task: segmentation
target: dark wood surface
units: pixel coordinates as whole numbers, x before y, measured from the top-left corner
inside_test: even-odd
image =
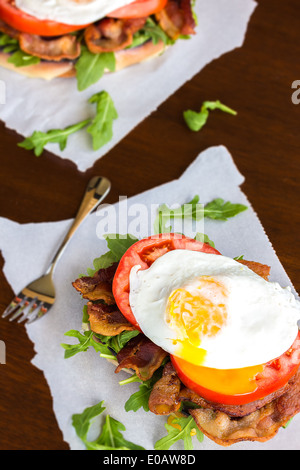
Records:
[[[261,0],[251,19],[244,45],[214,61],[164,103],[117,146],[85,173],[79,172],[73,164],[48,153],[39,158],[15,145],[23,139],[0,123],[1,178],[0,183],[0,215],[21,223],[62,220],[74,216],[88,180],[94,174],[104,174],[112,181],[112,190],[106,202],[116,202],[120,194],[130,196],[180,176],[182,172],[200,152],[210,146],[222,144],[231,152],[238,167],[246,179],[243,189],[257,213],[279,257],[296,289],[300,291],[299,272],[300,243],[299,238],[300,207],[299,202],[300,150],[300,105],[291,103],[292,82],[300,78],[300,21],[298,1]],[[6,343],[6,364],[0,366],[1,387],[0,404],[0,450],[59,450],[68,449],[54,416],[50,392],[43,374],[29,363],[34,355],[33,346],[27,336],[23,325],[12,324],[0,318],[0,339]],[[239,112],[236,118],[216,111],[200,134],[192,134],[183,123],[182,110],[199,108],[202,101],[219,99]],[[0,311],[4,309],[14,295],[4,276],[0,272]],[[0,269],[4,259],[0,257]]]

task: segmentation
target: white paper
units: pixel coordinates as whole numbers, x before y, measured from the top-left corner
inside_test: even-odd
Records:
[[[131,67],[114,74],[107,74],[96,84],[81,92],[77,91],[76,79],[56,79],[50,82],[39,79],[30,79],[0,67],[0,84],[5,84],[5,104],[0,100],[0,119],[10,128],[27,137],[37,130],[45,132],[54,128],[63,128],[93,116],[95,112],[94,106],[87,101],[93,94],[102,90],[109,92],[115,104],[119,116],[113,127],[114,136],[110,142],[97,151],[92,150],[90,135],[84,130],[72,135],[69,139],[65,151],[60,151],[58,144],[49,144],[46,148],[60,157],[73,161],[81,172],[93,166],[94,162],[105,154],[179,88],[213,60],[234,49],[242,46],[250,17],[256,6],[254,0],[197,0],[195,9],[198,19],[197,34],[189,40],[180,40],[159,57]],[[221,99],[220,95],[206,99]],[[195,105],[201,106],[200,102]]]
[[[152,451],[154,443],[166,434],[164,426],[166,418],[139,410],[135,413],[124,411],[124,404],[131,394],[138,390],[138,384],[120,386],[119,381],[127,377],[126,372],[114,373],[115,367],[102,358],[93,350],[78,354],[68,360],[64,359],[64,352],[60,343],[73,343],[72,339],[63,335],[70,329],[80,329],[84,302],[71,284],[81,273],[86,273],[86,269],[93,266],[93,260],[107,251],[106,243],[99,232],[99,224],[104,207],[101,212],[90,215],[73,237],[55,271],[56,302],[50,312],[40,320],[26,327],[36,353],[32,363],[42,370],[48,382],[53,399],[53,406],[59,427],[71,449],[83,449],[83,445],[77,437],[71,423],[72,414],[82,412],[84,408],[104,400],[106,412],[126,425],[125,438]],[[148,205],[166,203],[170,205],[189,202],[197,193],[204,204],[217,197],[236,203],[247,204],[248,210],[225,222],[205,219],[203,230],[215,244],[216,248],[225,255],[232,257],[243,255],[245,259],[257,261],[271,266],[271,280],[276,280],[283,286],[291,285],[290,281],[247,198],[240,188],[244,180],[226,149],[220,146],[207,149],[190,165],[180,178],[109,207],[110,214],[127,211],[141,203]],[[0,248],[5,261],[4,272],[15,293],[26,284],[45,270],[56,246],[62,239],[72,220],[66,220],[53,223],[20,224],[0,217]],[[284,449],[299,449],[300,417],[296,416],[287,429],[281,429],[275,438],[265,443],[249,442],[239,443],[229,447],[230,450],[251,449],[255,450]],[[202,444],[194,439],[195,450],[226,449],[205,438]],[[184,449],[182,441],[171,449]],[[150,233],[143,230],[138,236],[146,236]]]

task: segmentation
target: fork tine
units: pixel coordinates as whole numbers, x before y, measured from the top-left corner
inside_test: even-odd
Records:
[[[32,315],[35,310],[39,307],[40,303],[37,299],[38,298],[33,298],[29,304],[27,310],[23,311],[23,315],[16,321],[19,323],[23,322],[25,320]]]
[[[21,293],[19,293],[11,302],[5,310],[2,315],[3,318],[7,317],[9,315],[19,306],[21,306],[21,305],[24,300],[24,295]]]
[[[37,307],[31,314],[31,315],[26,317],[27,319],[26,323],[29,324],[40,318],[47,313],[48,309],[52,306],[51,305],[44,302],[41,302]]]
[[[13,314],[9,317],[9,321],[12,321],[19,317],[19,316],[23,314],[24,310],[29,306],[31,299],[24,298],[21,304]]]

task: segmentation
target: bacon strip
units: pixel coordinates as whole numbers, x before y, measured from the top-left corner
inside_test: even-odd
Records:
[[[118,353],[117,358],[119,364],[115,371],[116,373],[120,372],[124,368],[133,369],[141,380],[145,381],[151,378],[153,374],[161,365],[167,354],[163,349],[153,343],[146,337],[142,334],[140,334],[129,341],[125,347]]]
[[[19,36],[19,41],[20,49],[29,54],[45,60],[58,61],[65,59],[73,60],[80,56],[81,49],[80,45],[75,35],[66,35],[56,38],[48,39],[44,39],[40,36],[25,33],[21,33]]]
[[[169,37],[175,40],[181,35],[188,35],[195,34],[195,22],[191,6],[191,0],[169,0],[166,5],[164,9],[159,12],[155,15],[158,22],[160,26],[166,33]]]
[[[266,280],[268,280],[268,279],[270,272],[270,267],[266,265],[256,262],[252,261],[248,261],[241,259],[242,260],[238,260],[238,262],[246,266],[260,276]]]
[[[112,293],[112,283],[113,279],[118,263],[115,263],[108,268],[102,269],[95,273],[93,277],[86,276],[79,278],[72,283],[73,287],[82,294],[83,298],[93,301],[98,300],[103,300],[106,304],[111,305],[115,304],[115,300]]]
[[[115,305],[107,305],[99,303],[88,302],[87,306],[87,310],[89,317],[90,326],[92,331],[106,336],[113,336],[117,335],[123,331],[132,331],[136,328],[130,323],[129,323],[123,315]]]
[[[129,19],[120,20],[122,19],[105,18],[96,24],[93,24],[86,28],[84,32],[84,38],[89,51],[93,53],[109,52],[113,52],[121,50],[131,45],[133,38],[133,34],[143,27],[146,21],[146,18]]]
[[[171,362],[168,362],[164,368],[162,376],[154,385],[151,392],[149,399],[149,410],[155,414],[160,415],[166,415],[170,414],[179,410],[181,402],[179,398],[179,394],[181,386],[181,382],[175,371]]]

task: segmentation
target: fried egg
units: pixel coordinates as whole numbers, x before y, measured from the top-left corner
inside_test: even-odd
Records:
[[[72,25],[82,25],[92,23],[104,17],[108,14],[119,8],[131,3],[135,0],[42,0],[15,0],[16,6],[21,10],[41,20],[52,20],[60,23]]]
[[[263,364],[278,357],[289,349],[298,334],[297,322],[300,317],[300,304],[289,288],[282,288],[278,283],[266,281],[247,267],[230,258],[220,255],[184,250],[173,250],[160,257],[147,269],[142,270],[140,266],[135,266],[131,269],[129,301],[133,313],[143,333],[156,344],[169,353],[193,364],[219,369],[230,369],[243,368]]]

